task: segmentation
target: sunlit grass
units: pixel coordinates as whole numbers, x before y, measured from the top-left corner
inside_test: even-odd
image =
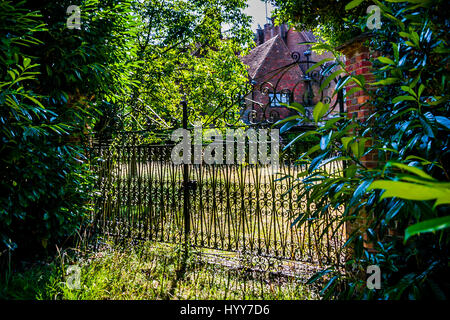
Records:
[[[139,246],[130,245],[118,247],[107,246],[88,254],[69,255],[65,253],[60,254],[53,262],[34,266],[20,273],[13,273],[6,279],[2,279],[0,295],[4,298],[13,299],[74,299],[78,300],[93,299],[152,299],[302,299],[311,299],[315,297],[313,291],[304,284],[304,280],[295,277],[278,275],[273,273],[256,271],[245,266],[213,263],[204,257],[191,251],[187,252],[180,246],[171,246],[155,243],[146,243]],[[80,289],[71,289],[66,285],[68,267],[74,264],[80,266]]]

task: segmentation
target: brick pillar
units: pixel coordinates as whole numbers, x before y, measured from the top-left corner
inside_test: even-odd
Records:
[[[372,63],[370,60],[376,58],[380,54],[371,50],[363,44],[367,38],[363,35],[354,39],[343,45],[337,48],[341,52],[345,55],[345,65],[348,72],[355,75],[362,75],[366,83],[365,89],[374,89],[367,85],[367,83],[374,82],[375,78],[372,72]],[[356,116],[357,120],[364,123],[369,118],[373,111],[373,106],[368,103],[370,96],[365,92],[361,90],[346,97],[346,104],[348,117]],[[360,230],[363,235],[365,248],[369,250],[373,249],[373,244],[369,242],[365,230],[370,221],[370,217],[362,211],[359,214],[360,219],[346,222],[346,232],[348,237],[356,230]],[[373,151],[361,159],[362,164],[369,168],[373,168],[377,166],[377,153]],[[353,82],[346,87],[347,92],[357,85]],[[371,142],[367,140],[366,147],[370,146]],[[349,254],[353,254],[351,248]]]
[[[347,71],[355,75],[362,75],[367,83],[376,81],[372,71],[372,63],[370,60],[379,56],[379,52],[374,52],[364,45],[364,41],[366,37],[362,36],[354,39],[338,48],[345,56],[346,59],[345,63]],[[346,104],[348,117],[353,117],[355,114],[358,121],[365,122],[373,112],[373,106],[367,103],[370,99],[369,95],[363,91],[359,91],[354,93],[346,98]],[[372,168],[377,166],[377,157],[376,152],[372,152],[362,158],[361,161],[367,168]],[[357,85],[353,82],[349,85],[345,87],[347,91],[355,87]],[[365,85],[366,89],[373,89],[371,86]],[[366,147],[370,145],[370,141],[366,142]]]

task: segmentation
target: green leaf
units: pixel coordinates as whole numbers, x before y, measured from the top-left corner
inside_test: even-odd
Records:
[[[320,150],[320,145],[318,144],[313,146],[310,149],[301,156],[298,158],[301,159],[312,154],[317,151]]]
[[[326,121],[325,126],[324,124],[323,129],[327,130],[328,129],[332,128],[336,122],[340,121],[341,120],[345,119],[345,117],[334,117],[336,118],[332,118]]]
[[[31,96],[27,95],[26,94],[26,98],[27,98],[32,101],[39,106],[44,109],[46,108],[38,101],[38,100]]]
[[[296,102],[292,102],[290,105],[286,105],[288,108],[295,110],[300,113],[304,116],[306,116],[306,114],[305,107],[301,104]],[[286,104],[282,103],[282,105],[284,105]]]
[[[14,72],[10,70],[8,70],[8,72],[10,75],[13,81],[14,79],[15,81],[16,76]]]
[[[419,117],[419,120],[423,127],[425,132],[429,137],[434,138],[435,136],[432,128],[428,122],[424,117]]]
[[[392,43],[392,44],[394,55],[395,62],[398,62],[399,60],[399,47],[400,47],[398,43]]]
[[[448,96],[443,96],[445,97],[441,97],[438,99],[429,103],[429,104],[433,106],[441,104],[448,101]],[[432,97],[435,98],[437,97]]]
[[[344,150],[347,150],[348,148],[349,142],[353,140],[355,138],[353,137],[342,137],[341,139],[343,146]]]
[[[425,87],[422,83],[419,87],[418,92],[418,97],[420,98],[425,88]]]
[[[313,45],[312,48],[312,50],[326,50],[332,52],[333,52],[334,48],[330,45],[325,43],[307,42],[302,42],[298,44],[309,45]]]
[[[322,136],[320,142],[320,146],[321,150],[325,150],[328,146],[331,137],[333,132],[334,131],[330,130],[329,134]]]
[[[416,47],[419,47],[420,45],[419,39],[420,40],[418,33],[414,31],[413,30],[410,34],[410,38],[414,43]]]
[[[358,86],[351,88],[350,90],[346,91],[344,97],[347,97],[352,95],[353,94],[362,90],[362,88]]]
[[[401,200],[396,201],[394,204],[386,213],[386,221],[388,222],[397,215],[400,210],[405,204],[405,202]]]
[[[403,22],[392,15],[386,12],[383,12],[383,16],[388,18],[389,19],[393,21],[400,26],[403,31],[405,28],[405,26]],[[378,2],[377,5],[379,5],[382,3]],[[384,7],[386,8],[385,5]]]
[[[378,60],[383,63],[386,64],[395,65],[395,62],[389,58],[385,57],[378,57]]]
[[[432,181],[437,181],[436,179],[426,173],[422,170],[418,168],[401,163],[395,162],[388,162],[386,165],[386,167],[392,166],[405,170],[423,178]]]
[[[352,9],[355,8],[361,4],[364,0],[354,0],[350,2],[345,6],[345,10],[347,10],[347,11]]]
[[[399,81],[399,79],[397,78],[388,78],[372,83],[369,84],[371,85],[388,85],[393,84]]]
[[[401,86],[401,89],[411,94],[412,96],[417,97],[417,94],[413,91],[411,87],[407,86]]]
[[[307,136],[312,135],[318,134],[318,132],[314,131],[307,131],[297,136],[286,145],[283,149],[284,150],[286,150],[288,148],[298,140]]]
[[[319,101],[314,108],[313,113],[313,118],[316,123],[325,115],[329,108],[329,104],[325,104]]]
[[[361,199],[361,198],[366,191],[371,189],[369,188],[372,182],[372,180],[365,180],[367,181],[363,181],[355,190],[349,203],[349,206],[351,206]]]
[[[24,58],[23,65],[25,68],[28,67],[31,61],[32,60],[28,58]]]
[[[351,76],[347,75],[346,75],[342,77],[337,81],[335,89],[333,93],[333,97],[335,95],[344,88],[344,87],[352,78]]]
[[[410,237],[421,233],[433,232],[444,229],[450,227],[450,215],[444,217],[431,219],[417,223],[408,227],[405,231],[404,241],[406,242]]]
[[[354,156],[359,159],[364,153],[365,151],[365,142],[369,139],[367,138],[361,138],[358,140],[354,140],[354,141],[350,143],[350,147]]]
[[[407,157],[406,156],[405,160],[408,161],[412,159],[415,160],[419,160],[422,165],[426,165],[434,163],[432,162],[428,160],[418,156],[411,155]],[[436,163],[433,164],[437,165],[436,164]]]
[[[435,118],[438,123],[443,126],[447,128],[448,129],[450,129],[450,122],[449,118],[442,116],[436,116]]]
[[[298,121],[292,121],[285,123],[280,129],[280,134],[281,134],[289,130],[293,127],[297,125],[298,123]]]
[[[378,180],[373,182],[369,188],[369,190],[374,189],[384,189],[385,191],[381,197],[381,200],[386,198],[393,197],[398,197],[403,199],[412,200],[424,201],[431,200],[436,200],[435,206],[442,204],[450,203],[450,189],[445,188],[443,187],[431,186],[420,184],[397,181],[382,180]]]
[[[298,115],[294,115],[289,117],[288,117],[284,119],[278,121],[273,125],[278,125],[288,122],[295,120],[298,120],[302,118]]]
[[[351,81],[355,82],[356,84],[362,88],[366,87],[365,86],[365,82],[366,83],[364,75],[353,75],[351,79]]]
[[[308,74],[309,73],[318,67],[325,63],[329,61],[333,61],[335,59],[331,58],[327,58],[325,59],[324,59],[318,62],[306,70],[305,74]]]
[[[51,68],[49,67],[51,66],[46,65],[46,69],[48,76],[50,76],[51,77],[53,73]]]
[[[338,275],[336,275],[332,277],[325,286],[322,290],[321,292],[322,296],[330,287],[330,291],[329,294],[332,290],[330,286],[336,281],[337,278],[338,280]]]
[[[354,177],[356,173],[358,168],[357,167],[356,165],[350,165],[349,167],[345,168],[345,177],[349,178],[353,178]]]
[[[393,99],[392,98],[392,103],[396,104],[397,103],[401,101],[416,101],[416,98],[411,96],[398,96]]]
[[[338,76],[344,72],[341,70],[337,70],[327,77],[321,85],[319,91],[319,95],[329,84],[329,83],[333,80]]]
[[[317,169],[324,158],[328,155],[329,151],[328,151],[321,154],[312,160],[310,165],[308,168],[308,172],[311,173],[316,169]]]

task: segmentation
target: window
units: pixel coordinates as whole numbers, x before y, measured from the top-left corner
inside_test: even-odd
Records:
[[[289,104],[290,100],[290,96],[289,93],[284,92],[282,93],[278,93],[272,94],[274,93],[269,93],[270,103],[271,107],[283,107],[280,103]]]

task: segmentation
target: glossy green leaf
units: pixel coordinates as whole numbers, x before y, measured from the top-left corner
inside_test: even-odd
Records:
[[[385,57],[378,57],[377,59],[381,62],[385,64],[395,65],[395,62],[389,58]]]
[[[345,92],[344,97],[348,97],[357,92],[362,91],[361,87],[356,86]]]
[[[327,148],[331,138],[333,132],[331,129],[330,132],[327,134],[321,137],[320,144],[320,146],[321,150],[325,150]]]
[[[342,136],[341,141],[343,145],[344,150],[347,150],[348,148],[348,146],[350,142],[351,141],[355,138],[351,137],[343,137]]]
[[[313,118],[316,123],[326,114],[329,108],[329,104],[325,104],[320,101],[319,101],[314,108],[313,113]]]
[[[444,127],[450,130],[450,119],[448,117],[440,116],[436,116],[435,118],[438,123]]]
[[[392,197],[396,197],[409,200],[425,201],[430,200],[436,200],[436,204],[443,204],[450,203],[450,189],[446,188],[439,188],[426,185],[397,181],[382,180],[378,180],[373,182],[369,188],[369,190],[376,189],[384,189],[385,191],[381,197],[383,199]]]
[[[337,70],[330,75],[323,81],[319,89],[319,94],[329,85],[331,81],[335,80],[339,75],[343,73],[343,71],[341,70]]]
[[[418,176],[431,181],[435,181],[437,180],[422,170],[418,168],[401,163],[395,162],[388,162],[386,166],[387,167],[391,166],[396,167],[401,169],[412,173]]]
[[[306,113],[305,108],[302,104],[295,102],[290,103],[292,104],[287,105],[287,107],[297,111],[298,112],[304,116],[306,116]]]
[[[435,232],[450,227],[450,216],[446,216],[444,217],[431,219],[417,223],[408,227],[405,231],[404,241],[406,242],[409,238],[415,235],[423,233],[431,232]]]

